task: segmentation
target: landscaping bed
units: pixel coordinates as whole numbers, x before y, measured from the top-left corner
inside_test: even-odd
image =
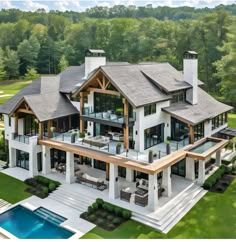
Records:
[[[225,174],[217,181],[217,183],[212,186],[209,190],[209,191],[213,192],[224,193],[225,191],[232,182],[233,181],[235,177],[231,175]]]
[[[82,213],[80,216],[82,218],[97,225],[98,226],[106,230],[111,231],[115,229],[121,225],[123,223],[130,219],[132,214],[131,211],[122,208],[109,203],[105,202],[101,199],[97,198],[95,203],[94,203],[90,206],[88,208],[87,212]]]
[[[25,180],[24,183],[28,185],[29,186],[25,191],[37,196],[41,198],[46,198],[49,194],[51,192],[57,189],[58,186],[59,188],[60,183],[56,181],[54,181],[48,178],[41,176],[35,176],[34,178],[30,178]]]

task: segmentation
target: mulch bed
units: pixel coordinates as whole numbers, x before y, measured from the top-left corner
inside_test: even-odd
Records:
[[[127,220],[123,218],[117,216],[113,213],[111,213],[101,208],[99,208],[99,209],[93,212],[88,214],[87,212],[82,213],[80,217],[84,219],[97,225],[97,226],[109,231],[111,231],[117,228],[118,227]],[[117,217],[120,222],[114,222],[114,219],[117,219]]]
[[[235,178],[235,176],[226,174],[222,176],[218,181],[209,191],[212,192],[220,193],[224,193],[225,191]]]

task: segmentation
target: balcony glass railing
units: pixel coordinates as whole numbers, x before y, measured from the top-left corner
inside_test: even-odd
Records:
[[[83,116],[85,116],[93,118],[105,120],[113,122],[121,123],[122,124],[126,122],[126,119],[127,117],[123,115],[119,115],[114,112],[115,111],[109,110],[105,112],[94,112],[89,109],[91,108],[84,108],[83,111]],[[136,120],[132,117],[129,117],[129,122],[133,122]]]
[[[14,134],[14,140],[22,143],[29,144],[29,138],[31,137],[24,135]]]

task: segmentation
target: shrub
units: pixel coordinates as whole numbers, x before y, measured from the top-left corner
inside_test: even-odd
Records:
[[[122,209],[119,207],[115,207],[114,210],[114,214],[115,212],[116,216],[122,216]]]
[[[229,166],[226,166],[225,171],[226,174],[231,174],[232,172],[232,168],[233,170],[232,166],[233,165]]]
[[[50,182],[49,185],[49,190],[50,192],[54,191],[57,187],[55,183],[54,182]]]
[[[131,212],[127,210],[123,210],[122,213],[123,218],[127,220],[131,218],[132,215]]]
[[[103,211],[100,216],[103,218],[107,217],[108,213],[105,211]]]
[[[49,192],[49,191],[48,187],[41,187],[43,193],[48,194]]]
[[[105,224],[105,220],[101,218],[99,218],[98,217],[97,222],[96,224],[100,226],[104,225]]]
[[[111,223],[109,224],[107,224],[107,229],[109,230],[113,230],[115,227],[115,225]]]
[[[120,222],[122,222],[120,218],[116,217],[118,218],[114,218],[112,221],[114,225],[118,225],[122,223]]]
[[[92,205],[92,207],[95,211],[96,210],[98,209],[98,205],[95,201]]]
[[[88,214],[89,213],[85,212],[81,214],[80,217],[81,218],[85,218],[86,219],[88,215]]]
[[[209,181],[205,181],[204,185],[203,183],[203,188],[207,190],[208,190],[212,187],[212,183]]]
[[[48,186],[50,182],[51,181],[47,178],[42,176],[37,176],[35,177],[36,181],[37,181],[42,184]]]
[[[96,203],[97,203],[99,208],[102,208],[102,206],[104,202],[102,199],[98,198],[96,199]]]
[[[114,216],[110,215],[108,215],[107,218],[108,221],[112,221],[114,218]]]
[[[88,209],[88,214],[90,214],[94,211],[92,206],[89,206]]]
[[[113,213],[114,211],[114,206],[110,204],[108,204],[107,209],[108,212]]]
[[[94,222],[95,222],[97,218],[96,217],[94,214],[88,216],[89,221]]]
[[[24,183],[31,186],[35,186],[37,183],[35,179],[33,178],[29,178],[25,180]]]

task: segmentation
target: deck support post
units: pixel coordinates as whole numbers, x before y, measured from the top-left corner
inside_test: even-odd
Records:
[[[118,183],[119,185],[118,178],[118,166],[111,163],[110,164],[110,171],[109,188],[109,198],[114,200],[115,199],[119,196],[119,188]]]
[[[127,99],[123,99],[124,109],[124,115],[125,127],[123,128],[124,138],[124,149],[128,150],[129,148],[129,118],[128,116],[129,112],[128,103]]]
[[[133,182],[134,178],[134,171],[132,169],[128,168],[126,168],[126,180],[129,182]]]
[[[222,162],[221,161],[221,150],[218,150],[216,153],[216,166],[219,166],[217,167],[221,166]]]
[[[42,148],[42,174],[46,174],[45,175],[49,173],[50,173],[51,169],[51,165],[50,152],[50,148],[47,146],[43,145]]]
[[[195,179],[195,162],[193,158],[187,157],[186,158],[186,174],[185,178],[189,180],[194,181]]]
[[[70,152],[66,152],[66,183],[70,184],[74,182],[74,154]]]
[[[157,178],[157,174],[152,175],[150,174],[149,174],[148,191],[148,209],[152,211],[155,211],[157,209],[158,203],[158,191]]]
[[[203,185],[205,180],[205,161],[203,160],[199,160],[199,165],[198,174],[199,172],[198,177],[198,183],[199,185]]]
[[[162,181],[162,186],[165,190],[163,194],[168,197],[170,197],[172,193],[171,175],[171,166],[167,167],[167,168],[163,170]]]

